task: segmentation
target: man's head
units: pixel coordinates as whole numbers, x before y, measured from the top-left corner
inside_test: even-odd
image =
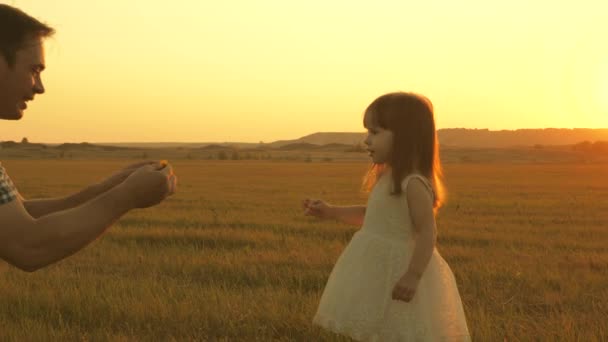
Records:
[[[44,54],[42,42],[43,38],[49,37],[54,33],[53,29],[17,9],[0,3],[0,119],[18,120],[23,116],[23,109],[27,108],[26,101],[32,100],[36,94],[41,94],[45,91],[40,76],[40,74],[44,68]]]

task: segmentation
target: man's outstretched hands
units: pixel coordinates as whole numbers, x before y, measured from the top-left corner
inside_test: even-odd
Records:
[[[101,183],[104,189],[110,189],[118,185],[128,178],[134,171],[144,166],[151,165],[158,165],[158,168],[160,168],[161,163],[157,161],[143,161],[145,162],[140,162],[129,165],[118,171],[113,174],[107,178]]]
[[[177,184],[177,176],[174,174],[172,166],[165,161],[151,163],[147,162],[131,171],[122,184],[125,188],[132,204],[133,208],[144,208],[153,206],[160,203],[169,196],[175,193]],[[124,172],[127,174],[129,169],[125,169]]]

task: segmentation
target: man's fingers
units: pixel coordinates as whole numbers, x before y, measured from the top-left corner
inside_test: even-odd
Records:
[[[149,161],[145,161],[137,163],[132,165],[133,168],[138,168],[142,166],[149,165],[153,165],[158,163],[158,161],[152,160],[147,160]]]
[[[169,182],[169,190],[168,194],[169,196],[174,194],[176,190],[177,182],[177,178],[175,175],[171,175],[168,180]]]
[[[145,162],[141,162],[133,164],[132,164],[126,167],[125,170],[135,170],[148,165],[154,165],[159,163],[156,161],[143,161]]]
[[[160,160],[159,162],[160,166],[159,168],[161,169],[171,165],[169,163],[167,160]]]
[[[149,164],[147,165],[142,166],[138,169],[142,169],[148,171],[156,171],[157,169],[157,167],[153,164]]]
[[[171,165],[168,164],[161,169],[159,171],[163,173],[168,177],[172,175],[173,175],[173,170]]]

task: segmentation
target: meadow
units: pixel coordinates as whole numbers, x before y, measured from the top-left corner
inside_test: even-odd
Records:
[[[172,163],[179,178],[179,193],[156,208],[133,211],[122,218],[101,238],[76,255],[35,273],[24,273],[0,261],[0,341],[101,340],[124,341],[348,341],[310,325],[318,300],[333,264],[358,227],[304,217],[299,202],[306,197],[322,198],[334,204],[359,204],[367,200],[359,185],[368,164],[364,162],[231,161],[180,159]],[[445,164],[445,176],[449,194],[448,203],[438,214],[438,249],[450,265],[456,277],[473,341],[607,341],[608,333],[608,163],[452,162]],[[132,162],[126,159],[56,160],[3,159],[3,164],[25,198],[64,196]]]

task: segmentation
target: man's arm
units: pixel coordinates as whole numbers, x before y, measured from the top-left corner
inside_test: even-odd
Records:
[[[84,189],[74,194],[61,198],[35,199],[28,200],[21,197],[24,208],[33,218],[39,218],[48,214],[65,210],[76,207],[92,199],[109,190],[110,188],[101,184],[95,184]]]
[[[26,271],[34,271],[71,255],[87,245],[99,236],[115,221],[133,207],[130,197],[123,187],[119,186],[80,206],[41,217],[37,219],[29,215],[20,199],[0,207],[0,257],[15,266]]]
[[[0,205],[0,258],[23,270],[34,271],[71,255],[84,247],[99,236],[115,221],[131,209],[149,207],[159,203],[175,191],[176,178],[169,166],[161,171],[152,166],[148,166],[135,171],[126,181],[95,198],[79,206],[36,218],[30,216],[19,198],[9,203]]]
[[[90,186],[74,194],[65,197],[44,199],[33,199],[27,200],[22,197],[23,205],[32,218],[39,218],[48,214],[65,210],[76,207],[108,191],[122,182],[133,172],[140,167],[147,165],[154,165],[158,163],[154,161],[147,161],[130,165],[109,177],[103,181]]]

